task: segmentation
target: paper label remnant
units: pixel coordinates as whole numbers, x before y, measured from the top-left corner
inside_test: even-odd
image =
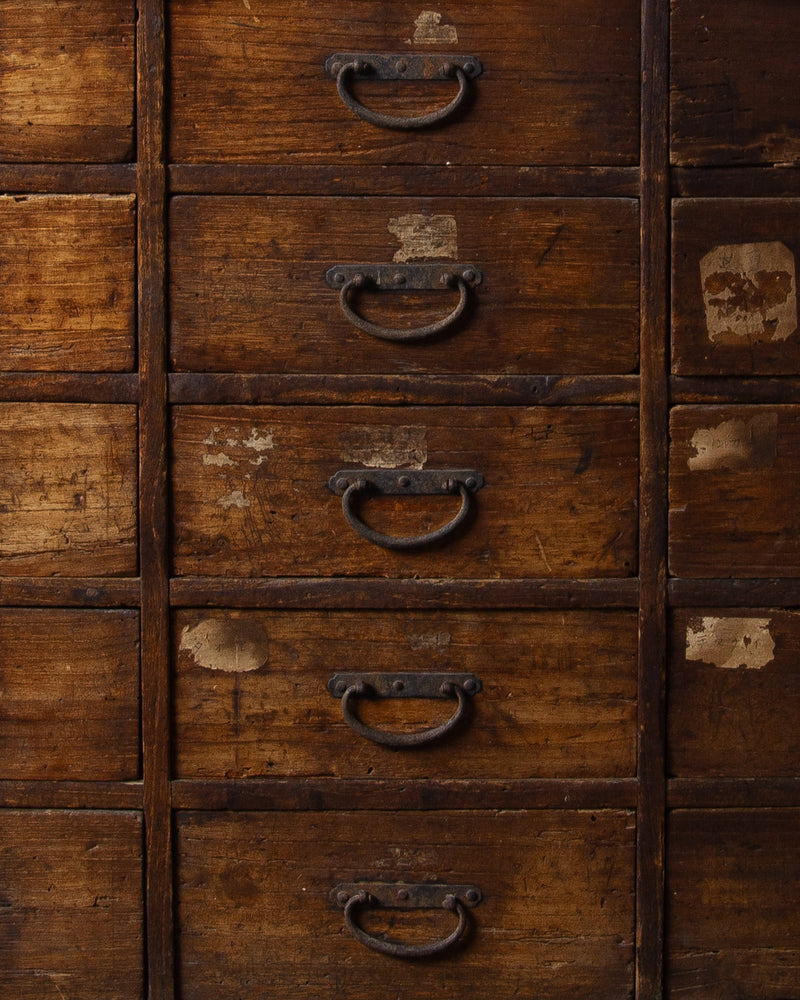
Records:
[[[442,15],[438,12],[426,10],[421,12],[415,21],[415,28],[413,38],[413,45],[430,45],[453,44],[458,43],[458,36],[456,26],[448,24],[442,24]]]
[[[399,240],[401,245],[394,255],[393,260],[398,263],[405,263],[413,260],[436,259],[456,259],[458,252],[456,219],[448,215],[437,215],[410,214],[389,219],[388,231]]]
[[[251,503],[240,490],[234,490],[229,494],[218,498],[216,502],[226,510],[229,510],[232,506],[241,509],[250,507]]]
[[[714,427],[698,429],[693,435],[690,444],[696,453],[688,458],[688,468],[694,471],[769,466],[775,461],[777,446],[777,412],[765,412],[746,420],[733,420],[725,421]]]
[[[447,632],[437,632],[433,633],[408,634],[406,638],[412,650],[418,651],[427,650],[444,650],[451,644],[451,634]]]
[[[229,672],[248,672],[257,670],[266,665],[268,661],[269,641],[261,626],[251,622],[220,619],[209,619],[183,629],[180,642],[180,651],[188,653],[198,666],[208,669]]]
[[[761,669],[774,659],[775,644],[769,630],[771,622],[768,618],[718,617],[705,617],[688,622],[686,634],[686,659],[705,662],[722,669]]]
[[[797,330],[797,303],[795,261],[792,252],[781,242],[717,246],[699,262],[708,336],[711,342],[734,345],[784,341]]]
[[[427,461],[427,443],[425,427],[405,426],[364,426],[349,428],[340,435],[341,456],[344,461],[357,463],[370,468],[401,469],[422,469]]]

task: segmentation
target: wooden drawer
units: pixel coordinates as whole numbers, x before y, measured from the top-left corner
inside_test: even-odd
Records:
[[[136,407],[126,405],[47,403],[0,403],[0,423],[4,432],[0,441],[0,574],[5,575],[134,575],[137,567],[137,456]]]
[[[62,0],[57,4],[44,0],[21,3],[16,0],[2,0],[0,10],[0,160],[28,162],[76,161],[87,162],[124,161],[132,158],[134,139],[134,39],[135,3],[131,0]]]
[[[170,159],[180,162],[366,163],[441,164],[633,164],[638,156],[639,6],[635,0],[586,0],[485,3],[456,0],[440,15],[407,0],[390,3],[362,2],[349,9],[331,0],[304,0],[289,11],[264,0],[248,0],[249,6],[230,0],[178,0],[169,4],[170,70]],[[407,60],[416,55],[434,56],[435,68],[459,55],[478,57],[484,73],[468,85],[464,104],[443,125],[397,132],[362,121],[338,96],[336,79],[324,70],[327,58],[337,53],[398,53]],[[445,107],[459,92],[456,81],[356,81],[351,89],[356,99],[376,111],[403,116],[417,115]]]
[[[800,412],[797,406],[680,406],[671,411],[670,488],[670,568],[673,575],[688,577],[798,577],[800,570]]]
[[[139,777],[139,614],[131,610],[104,611],[77,609],[1,609],[0,614],[0,645],[4,652],[0,665],[0,753],[2,778],[65,780],[134,780]]]
[[[223,1000],[243,997],[316,999],[326,994],[373,1000],[474,997],[623,998],[632,995],[634,816],[628,812],[466,811],[452,812],[392,813],[185,813],[177,816],[177,910],[180,929],[179,958],[181,1000]],[[470,911],[467,938],[437,959],[401,962],[372,950],[347,934],[342,911],[328,896],[337,884],[362,881],[473,884],[482,892],[482,901]],[[456,921],[453,913],[421,910],[412,913],[363,908],[356,918],[370,935],[410,944],[437,940],[452,931]]]
[[[636,671],[637,628],[635,612],[438,612],[434,613],[320,612],[289,613],[189,610],[177,612],[174,623],[175,663],[174,696],[177,777],[228,778],[279,776],[492,778],[632,776],[635,767]],[[482,689],[465,700],[468,706],[455,730],[424,745],[390,749],[376,741],[393,736],[409,738],[460,716],[455,692],[443,701],[434,697],[400,697],[413,691],[413,680],[436,674],[446,679],[462,673],[474,674]],[[386,676],[379,683],[404,685],[398,694],[369,697],[333,696],[327,685],[336,674],[378,672]],[[352,730],[348,716],[376,731],[368,734]],[[392,674],[414,675],[392,681]]]
[[[667,996],[676,998],[690,994],[698,1000],[726,1000],[732,996],[760,1000],[776,1000],[797,995],[797,968],[800,963],[800,919],[797,902],[800,891],[800,809],[740,810],[676,811],[669,816],[667,875],[668,900],[667,975]]]
[[[174,568],[177,575],[278,576],[346,576],[577,577],[628,576],[636,572],[636,517],[638,448],[637,410],[633,407],[497,408],[247,407],[186,407],[176,407],[173,416],[173,468]],[[438,545],[397,552],[361,538],[345,520],[342,500],[328,488],[330,478],[347,469],[359,470],[355,478],[381,470],[435,471],[446,469],[475,470],[487,484],[471,497],[465,523]],[[416,537],[450,522],[466,505],[455,496],[369,496],[360,504],[360,491],[350,497],[362,522],[392,537]]]
[[[173,366],[180,370],[298,373],[454,372],[479,374],[541,372],[627,373],[636,370],[638,359],[638,211],[635,201],[618,199],[406,199],[179,197],[171,201],[171,350]],[[411,292],[400,286],[346,291],[344,308],[340,308],[341,287],[326,283],[326,272],[337,265],[383,265],[390,283],[396,272],[408,287],[421,263],[438,262],[429,290]],[[442,287],[439,271],[479,269],[483,280],[476,286],[466,285],[467,309],[439,335],[409,341],[384,338],[421,329],[455,315],[462,299],[457,288]],[[369,334],[345,316],[344,309],[388,332]]]
[[[135,356],[135,202],[132,196],[116,197],[92,196],[0,196],[0,269],[4,277],[0,289],[0,369],[15,371],[131,371]]]
[[[141,815],[129,812],[0,810],[0,840],[3,863],[0,867],[0,905],[3,914],[0,941],[0,984],[3,996],[20,1000],[67,997],[71,1000],[140,1000],[143,995],[143,880]]]
[[[673,249],[672,370],[680,375],[790,375],[800,373],[800,338],[798,334],[796,261],[800,246],[800,201],[777,199],[694,199],[673,201],[672,245]]]
[[[672,618],[668,699],[669,774],[679,777],[795,778],[800,747],[800,613],[775,609],[739,609],[676,609]]]
[[[671,45],[671,122],[672,162],[684,165],[791,163],[800,156],[800,99],[795,76],[795,54],[800,44],[800,9],[794,0],[729,0],[724,5],[707,0],[672,0]]]

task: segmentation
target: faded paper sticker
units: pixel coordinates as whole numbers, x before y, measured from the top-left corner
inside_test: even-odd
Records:
[[[180,651],[189,654],[199,667],[216,671],[235,672],[248,672],[260,669],[268,662],[269,644],[267,636],[260,625],[244,620],[231,620],[214,618],[201,621],[195,625],[185,627],[181,634]]]
[[[341,458],[345,461],[358,463],[369,468],[402,469],[422,469],[427,461],[427,440],[425,427],[407,426],[360,426],[349,428],[340,435]]]
[[[415,28],[413,38],[405,40],[410,44],[421,45],[431,45],[454,44],[458,42],[457,28],[451,24],[442,24],[442,14],[434,11],[426,10],[421,12],[415,21]]]
[[[774,463],[777,450],[777,412],[764,412],[746,420],[729,420],[712,427],[700,428],[694,432],[690,444],[695,453],[688,458],[688,468],[694,471],[768,466]]]
[[[719,617],[705,617],[688,622],[686,634],[686,659],[705,662],[722,669],[761,669],[774,659],[775,644],[769,630],[771,622],[769,618]]]
[[[437,215],[410,214],[388,219],[388,231],[400,241],[400,248],[394,253],[393,261],[403,263],[415,260],[448,258],[453,260],[458,256],[456,219],[448,215]]]

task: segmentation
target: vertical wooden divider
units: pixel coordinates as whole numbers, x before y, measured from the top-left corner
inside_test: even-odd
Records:
[[[640,211],[641,400],[640,405],[640,604],[638,718],[637,899],[637,945],[636,1000],[659,1000],[663,996],[665,811],[665,717],[667,527],[668,387],[667,349],[669,278],[669,179],[668,130],[670,0],[642,0],[641,174]]]
[[[165,57],[164,0],[137,0],[137,108],[138,310],[140,395],[139,418],[140,474],[139,530],[140,540],[142,726],[146,871],[145,904],[148,989],[149,1000],[169,1000],[173,995],[173,954],[170,778],[168,527],[167,479],[167,413],[165,289],[165,213],[166,187],[164,123]]]

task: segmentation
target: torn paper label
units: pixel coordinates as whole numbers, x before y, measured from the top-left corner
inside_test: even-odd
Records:
[[[356,426],[343,431],[340,436],[340,449],[341,457],[344,461],[357,463],[370,468],[397,469],[422,469],[427,461],[427,439],[425,427],[411,426]]]
[[[451,24],[442,24],[442,14],[434,11],[427,10],[421,12],[415,20],[415,28],[413,38],[413,45],[441,45],[454,44],[458,42],[457,28]]]
[[[688,622],[686,634],[686,659],[704,662],[723,669],[761,669],[774,659],[775,644],[769,630],[771,622],[768,618],[720,617],[704,617]]]
[[[400,241],[400,247],[393,256],[393,260],[398,263],[428,259],[456,259],[458,255],[456,219],[451,215],[438,215],[409,214],[389,219],[388,231]]]
[[[769,466],[775,462],[777,447],[777,412],[765,412],[757,415],[748,420],[727,420],[714,427],[700,428],[694,432],[690,444],[695,453],[688,458],[688,468],[694,471]]]

